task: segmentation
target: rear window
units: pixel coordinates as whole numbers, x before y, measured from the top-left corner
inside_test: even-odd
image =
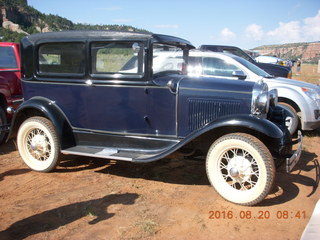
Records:
[[[14,53],[14,49],[11,47],[0,47],[0,68],[17,68],[17,64],[16,59]]]
[[[39,71],[40,74],[56,74],[61,75],[84,74],[85,70],[85,47],[84,43],[48,43],[40,46],[38,51]]]

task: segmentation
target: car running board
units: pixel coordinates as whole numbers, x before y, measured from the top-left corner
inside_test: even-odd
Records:
[[[158,153],[142,152],[118,149],[114,148],[99,147],[87,146],[76,146],[60,151],[64,154],[68,154],[84,156],[100,158],[112,159],[114,160],[133,161],[135,162],[144,161],[151,158],[155,157],[160,154]]]

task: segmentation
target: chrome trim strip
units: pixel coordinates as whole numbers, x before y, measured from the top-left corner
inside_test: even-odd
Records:
[[[22,99],[13,100],[12,103],[15,104],[19,104],[23,102],[24,100],[24,98],[20,98]]]
[[[286,172],[289,173],[291,172],[294,167],[299,161],[301,156],[302,148],[302,139],[303,139],[300,129],[298,132],[298,140],[299,144],[298,148],[291,157],[286,159]]]
[[[180,140],[176,139],[172,139],[168,140],[167,138],[156,138],[150,137],[138,136],[134,135],[136,136],[127,136],[125,137],[138,139],[149,140],[153,140],[164,141],[168,142],[168,141],[176,143],[179,143],[182,139]]]
[[[179,136],[178,131],[179,124],[178,123],[178,115],[179,101],[180,87],[180,83],[182,80],[181,78],[177,83],[176,98],[176,104],[175,106],[176,110],[175,108],[176,113],[176,117],[175,121],[176,127],[176,137],[178,137]]]
[[[82,80],[78,82],[63,82],[65,81],[58,82],[48,81],[36,80],[38,81],[32,80],[22,80],[22,82],[38,84],[42,84],[61,85],[80,86],[82,86],[81,85],[86,87],[88,86],[87,81],[91,81],[93,86],[98,87],[121,87],[140,88],[148,88],[163,89],[167,89],[167,87],[166,86],[162,86],[148,85],[149,82],[141,82],[141,85],[134,85],[128,84],[126,83],[130,83],[130,81],[126,81],[114,83],[112,83],[113,80],[108,81],[108,83],[104,82],[100,84],[101,80],[96,80],[88,79],[86,80]]]
[[[160,140],[157,138],[151,138],[153,137],[172,138],[176,138],[176,136],[174,135],[168,135],[150,134],[141,134],[137,133],[119,132],[105,131],[101,130],[97,130],[81,128],[72,127],[72,131],[81,133],[79,132],[87,133],[85,132],[95,133],[110,134],[123,136],[127,137],[131,137],[133,138],[138,137],[142,138],[145,137],[150,140],[153,139]],[[162,140],[165,141],[165,139]]]
[[[198,91],[215,92],[231,93],[237,93],[250,94],[251,96],[251,92],[238,91],[222,90],[207,89],[201,88],[192,88],[182,87],[181,90],[185,90]]]

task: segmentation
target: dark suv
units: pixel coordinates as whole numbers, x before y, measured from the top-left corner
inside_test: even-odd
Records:
[[[286,134],[281,110],[274,107],[277,98],[276,91],[269,92],[266,83],[259,83],[196,77],[188,77],[185,73],[187,65],[189,49],[194,48],[188,41],[172,36],[126,32],[92,31],[75,31],[50,33],[31,35],[22,39],[21,44],[24,102],[15,113],[10,135],[17,136],[18,149],[23,160],[33,170],[45,172],[51,171],[58,165],[61,153],[127,161],[138,163],[144,163],[159,160],[180,149],[185,151],[190,149],[207,154],[206,166],[208,178],[216,190],[226,199],[239,204],[250,205],[260,202],[269,193],[275,178],[275,164],[273,156],[277,161],[292,151],[290,135]],[[286,161],[289,172],[295,164],[300,156],[301,149]]]

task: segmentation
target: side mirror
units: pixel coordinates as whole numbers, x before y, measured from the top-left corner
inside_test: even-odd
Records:
[[[135,53],[139,53],[139,52],[141,48],[139,44],[139,43],[136,42],[132,44],[132,49],[133,49]]]
[[[246,79],[247,76],[243,71],[239,70],[235,70],[237,71],[233,71],[232,75],[233,77],[237,77],[238,79],[242,80]]]

